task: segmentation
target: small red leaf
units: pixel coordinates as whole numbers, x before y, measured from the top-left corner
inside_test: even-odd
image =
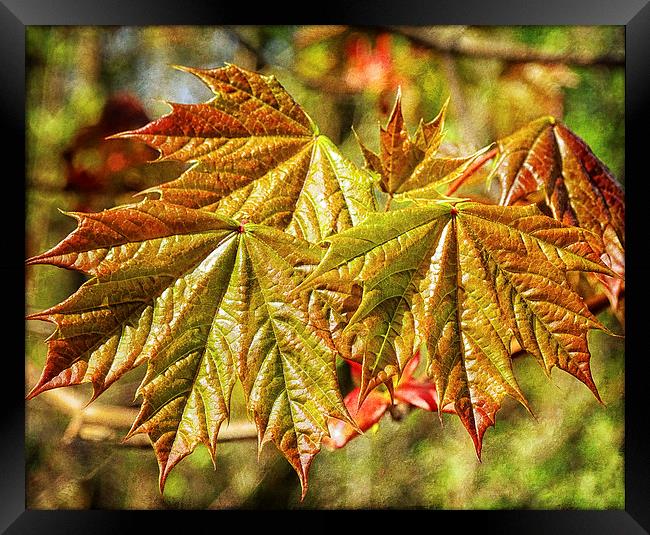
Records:
[[[435,386],[431,383],[427,383],[416,381],[411,381],[400,385],[395,392],[395,399],[401,401],[428,411],[438,411],[438,398]],[[452,410],[447,410],[444,412],[455,412]]]
[[[361,406],[357,409],[357,402],[360,389],[357,387],[347,394],[344,401],[349,413],[356,422],[361,431],[365,431],[369,429],[379,421],[390,405],[390,400],[387,394],[376,391],[370,392]],[[328,422],[330,437],[323,437],[323,444],[332,449],[341,448],[354,438],[359,434],[351,425],[338,419],[330,418]]]
[[[420,360],[420,352],[421,351],[417,350],[412,357],[405,366],[400,380],[400,385],[409,382],[413,374],[417,368],[419,364]]]
[[[439,398],[434,384],[428,380],[419,380],[412,377],[420,362],[420,354],[419,349],[405,367],[402,376],[394,393],[395,399],[408,404],[425,410],[434,412],[438,410]],[[448,404],[441,411],[451,413],[455,413],[452,405]]]

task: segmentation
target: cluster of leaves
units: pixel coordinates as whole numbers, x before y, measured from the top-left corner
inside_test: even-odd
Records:
[[[27,262],[74,269],[90,277],[70,298],[29,318],[55,323],[42,376],[27,397],[70,384],[92,383],[95,399],[125,373],[142,364],[147,371],[137,393],[143,404],[129,434],[148,433],[159,463],[161,490],[171,469],[202,442],[214,458],[220,426],[229,419],[230,394],[237,380],[243,385],[248,412],[258,428],[259,447],[272,440],[296,470],[305,493],[309,468],[324,439],[338,447],[377,421],[395,399],[432,411],[456,413],[470,434],[480,456],[482,437],[507,395],[529,407],[512,371],[512,354],[517,346],[533,355],[548,372],[555,366],[577,377],[599,396],[590,371],[587,332],[603,328],[566,277],[575,270],[599,276],[614,303],[621,291],[624,266],[624,207],[621,187],[582,141],[557,121],[546,117],[471,156],[450,158],[440,154],[446,110],[409,135],[404,124],[399,96],[386,128],[381,129],[378,155],[361,145],[367,166],[361,170],[344,156],[275,79],[230,65],[212,70],[187,69],[211,88],[215,97],[202,104],[172,104],[170,114],[119,137],[140,140],[160,152],[160,159],[191,164],[179,178],[144,191],[142,201],[97,213],[72,213],[78,228],[53,248]],[[491,158],[502,189],[499,206],[447,196]],[[337,381],[336,358],[351,362],[359,385],[344,398]],[[425,361],[426,377],[413,376],[420,358]],[[530,198],[542,192],[541,210]]]

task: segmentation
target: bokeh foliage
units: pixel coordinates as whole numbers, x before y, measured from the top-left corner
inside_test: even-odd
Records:
[[[162,168],[119,177],[120,187],[98,187],[86,192],[70,179],[64,155],[76,143],[81,130],[99,121],[105,104],[116,94],[129,94],[151,119],[168,111],[165,100],[190,103],[210,98],[207,89],[191,76],[170,67],[174,64],[213,68],[228,62],[275,75],[318,124],[356,163],[363,163],[350,126],[376,150],[378,121],[385,122],[399,84],[407,123],[414,128],[420,117],[431,120],[447,97],[451,96],[446,140],[449,152],[474,150],[540,116],[552,113],[583,138],[624,184],[624,64],[600,59],[623,56],[623,27],[441,27],[415,35],[397,28],[283,27],[30,27],[27,32],[28,75],[27,94],[27,251],[30,256],[53,245],[75,226],[57,210],[99,210],[128,200],[142,182],[173,178],[178,168]],[[319,454],[312,469],[309,494],[302,504],[297,477],[272,448],[266,448],[256,463],[255,441],[224,442],[218,450],[216,471],[202,447],[170,474],[163,497],[158,493],[156,460],[150,450],[75,439],[70,418],[39,398],[27,403],[27,505],[31,508],[200,508],[249,507],[330,508],[419,507],[453,509],[516,508],[624,508],[624,341],[595,332],[590,335],[593,374],[606,406],[599,405],[583,385],[557,370],[549,381],[531,357],[518,359],[514,370],[538,420],[511,402],[499,412],[496,427],[486,434],[481,464],[477,460],[470,440],[457,418],[445,416],[443,428],[435,415],[416,410],[396,419],[386,415],[378,427],[340,450]],[[67,297],[82,281],[79,275],[41,265],[26,272],[26,302],[28,310],[41,310]],[[44,361],[49,326],[30,323],[26,332],[28,375]],[[136,370],[98,400],[102,402],[133,406],[133,393],[143,373]],[[497,53],[507,46],[566,57],[566,62],[508,61]],[[462,38],[484,51],[480,54],[458,53],[444,49]],[[91,171],[100,155],[93,145],[75,153]],[[599,316],[613,331],[622,332],[621,320],[606,311]],[[244,418],[239,390],[234,397],[234,418]],[[86,400],[91,395],[83,385],[69,389]],[[493,54],[485,53],[485,43],[496,43]],[[592,61],[572,62],[576,54]]]

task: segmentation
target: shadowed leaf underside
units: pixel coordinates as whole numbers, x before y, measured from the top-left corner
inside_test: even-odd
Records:
[[[580,226],[593,232],[601,238],[605,246],[603,260],[619,277],[599,275],[612,305],[616,307],[623,284],[625,265],[624,249],[625,245],[625,220],[624,191],[607,168],[592,152],[583,140],[570,131],[567,127],[550,117],[543,117],[533,122],[497,143],[499,153],[494,170],[501,184],[500,205],[511,205],[526,198],[530,193],[540,190],[544,192],[546,203],[556,219],[568,225]]]

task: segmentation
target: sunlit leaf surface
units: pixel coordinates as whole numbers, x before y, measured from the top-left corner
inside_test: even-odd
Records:
[[[305,282],[306,287],[338,281],[363,280],[363,295],[358,309],[345,329],[353,330],[362,325],[368,346],[363,354],[361,385],[362,394],[400,374],[417,344],[425,344],[429,355],[428,368],[444,406],[451,401],[473,439],[479,454],[484,431],[491,425],[504,397],[508,395],[527,405],[512,371],[510,349],[514,338],[525,349],[537,357],[547,370],[557,367],[579,378],[599,397],[589,369],[588,329],[602,327],[567,281],[566,272],[575,270],[611,274],[594,248],[595,238],[589,231],[564,225],[544,215],[535,207],[498,207],[472,203],[440,204],[372,215],[356,227],[327,239],[330,246],[321,263]],[[387,312],[385,323],[365,324],[368,313],[378,307]],[[409,333],[408,347],[404,348],[405,333]]]

